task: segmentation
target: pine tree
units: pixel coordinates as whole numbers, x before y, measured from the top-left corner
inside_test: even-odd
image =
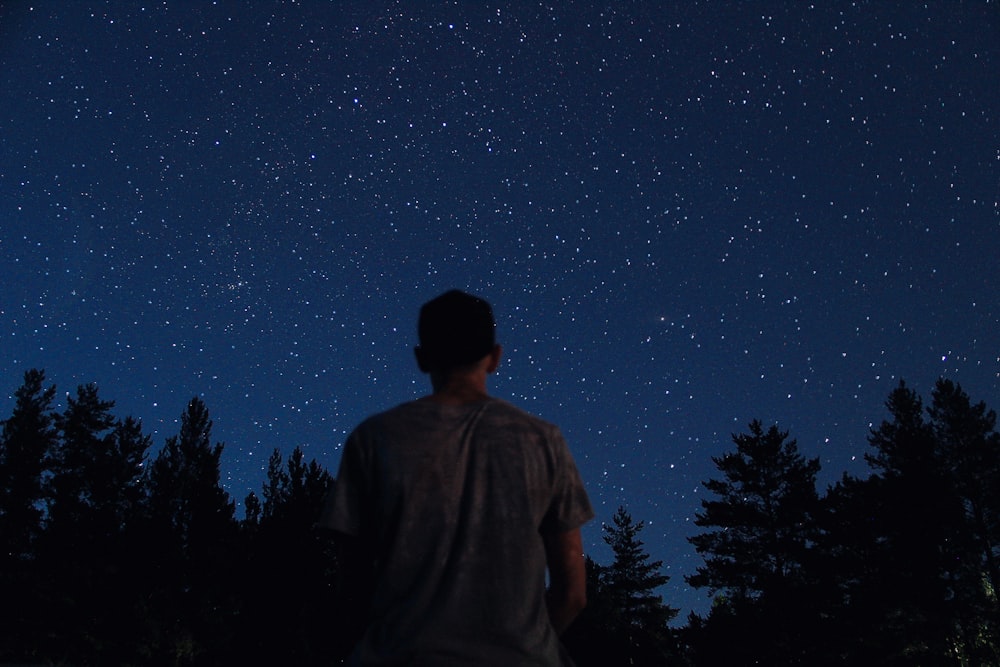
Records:
[[[94,524],[110,520],[101,510],[112,472],[106,465],[110,459],[110,433],[116,421],[111,412],[115,402],[101,400],[96,384],[78,386],[76,397],[67,396],[67,408],[56,418],[61,440],[52,462],[53,475],[51,480],[48,511],[51,531],[66,539],[74,541],[97,539],[111,526],[98,526]]]
[[[260,500],[254,492],[250,491],[244,500],[244,510],[245,516],[241,525],[248,530],[254,530],[259,526],[262,512],[262,506]]]
[[[695,525],[715,529],[689,538],[706,563],[685,579],[696,588],[705,587],[718,595],[707,622],[690,638],[700,662],[707,664],[809,664],[805,654],[814,649],[820,621],[812,600],[815,589],[812,566],[813,550],[818,536],[816,478],[820,466],[817,459],[806,460],[798,451],[796,442],[774,425],[766,431],[756,419],[749,426],[749,433],[732,436],[737,450],[713,459],[724,478],[706,481],[704,485],[716,498],[702,501],[702,511],[696,515]]]
[[[612,564],[603,567],[587,556],[586,563],[588,605],[562,638],[576,663],[583,667],[612,667],[616,665],[670,665],[676,654],[676,639],[667,624],[676,617],[678,610],[667,605],[655,591],[669,581],[669,577],[661,573],[662,561],[651,561],[639,536],[645,524],[634,521],[625,507],[619,507],[610,524],[603,524],[605,542],[611,546],[614,557]]]
[[[211,442],[212,423],[205,403],[195,396],[182,414],[180,435],[169,437],[149,468],[149,484],[152,539],[156,545],[153,563],[158,576],[152,603],[160,617],[154,621],[163,634],[146,648],[151,653],[174,656],[179,660],[188,660],[222,651],[232,627],[234,574],[232,564],[237,548],[234,505],[220,483],[220,461],[224,445]]]
[[[955,583],[959,574],[955,564],[961,562],[961,544],[966,541],[962,528],[962,505],[947,467],[942,464],[940,447],[932,426],[926,419],[921,398],[901,382],[888,398],[886,405],[891,418],[872,431],[868,441],[877,453],[866,458],[877,472],[871,481],[866,521],[877,526],[876,546],[866,567],[878,570],[877,579],[869,578],[868,591],[881,591],[882,618],[878,626],[883,641],[895,642],[894,651],[922,661],[953,662],[957,611]]]
[[[961,539],[962,510],[948,474],[939,461],[934,433],[926,418],[921,398],[902,382],[890,394],[885,404],[890,417],[871,431],[868,441],[873,450],[865,456],[875,473],[868,480],[846,476],[824,496],[822,548],[827,583],[824,613],[837,627],[829,633],[843,638],[836,648],[845,663],[871,662],[883,664],[956,664],[954,569],[958,561],[955,549]]]
[[[31,558],[34,554],[34,544],[42,526],[43,474],[47,459],[57,442],[52,405],[56,389],[54,385],[44,389],[44,371],[30,370],[24,374],[24,383],[15,393],[15,406],[11,417],[4,421],[0,435],[0,568],[6,573],[14,564],[7,559],[19,561]]]
[[[298,529],[308,530],[318,519],[325,497],[333,483],[333,477],[314,460],[305,464],[305,453],[297,446],[289,457],[285,468],[282,467],[282,458],[279,450],[275,449],[269,460],[267,476],[263,491],[264,501],[262,509],[262,521],[270,520],[295,523]]]
[[[48,485],[48,527],[40,543],[40,565],[46,569],[51,587],[44,596],[50,601],[52,635],[60,640],[49,642],[52,649],[62,648],[50,656],[84,662],[116,662],[134,657],[134,637],[137,607],[142,602],[135,585],[143,564],[139,547],[140,537],[135,533],[144,519],[144,464],[150,438],[142,434],[141,424],[133,419],[117,420],[111,412],[114,402],[101,399],[95,384],[79,386],[75,397],[68,396],[66,410],[55,418],[61,438],[51,460],[52,475]]]
[[[200,548],[210,545],[232,528],[234,521],[234,505],[220,483],[220,461],[224,447],[221,443],[211,444],[212,423],[206,406],[200,398],[194,397],[181,417],[180,435],[170,437],[152,463],[150,474],[151,505],[156,519],[165,522],[170,532],[174,535],[185,555],[189,557]]]
[[[42,506],[44,495],[43,478],[48,458],[57,441],[52,405],[56,386],[44,387],[45,379],[43,371],[33,369],[25,373],[23,385],[15,392],[15,404],[11,417],[4,421],[0,435],[0,587],[4,599],[0,606],[0,660],[18,661],[26,657],[39,642],[38,630],[46,614],[38,590],[35,564],[39,539],[43,526]]]
[[[343,625],[330,616],[336,606],[332,598],[335,560],[331,535],[316,526],[326,495],[333,483],[332,476],[313,460],[306,465],[302,448],[296,447],[285,464],[279,450],[275,449],[270,458],[262,491],[263,505],[252,491],[245,501],[248,519],[242,524],[247,556],[245,580],[251,583],[246,587],[237,650],[243,653],[243,662],[264,662],[306,664],[325,664],[332,661],[331,651],[338,643],[337,628]]]
[[[935,385],[928,413],[940,465],[948,474],[955,494],[963,510],[962,520],[957,522],[963,529],[953,545],[959,567],[954,569],[956,599],[960,604],[961,651],[972,661],[982,664],[1000,663],[1000,607],[997,596],[1000,591],[1000,564],[997,559],[1000,546],[1000,435],[995,431],[996,414],[982,402],[973,404],[962,388],[949,380],[941,379]]]
[[[615,557],[613,563],[601,573],[605,593],[612,601],[626,624],[644,631],[655,637],[662,638],[667,635],[667,624],[676,617],[678,610],[667,606],[655,590],[669,581],[669,577],[660,573],[663,564],[661,560],[651,561],[638,534],[644,529],[644,521],[635,522],[625,508],[620,506],[614,516],[612,525],[603,524],[604,540],[611,547]]]
[[[818,499],[815,486],[820,465],[817,459],[807,460],[798,452],[797,443],[773,425],[765,432],[761,423],[755,419],[749,426],[749,433],[732,436],[737,450],[712,459],[725,478],[706,481],[703,485],[719,499],[701,501],[703,511],[696,515],[695,526],[718,528],[688,539],[707,562],[686,579],[693,587],[721,591],[737,602],[757,600],[770,594],[778,594],[802,575],[808,550],[815,540]]]
[[[262,491],[263,500],[262,511],[262,520],[266,521],[280,514],[281,510],[285,505],[290,494],[288,473],[284,470],[282,454],[276,447],[269,458],[265,481]]]

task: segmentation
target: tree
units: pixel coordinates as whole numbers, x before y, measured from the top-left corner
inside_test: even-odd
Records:
[[[995,432],[995,415],[981,403],[973,404],[959,386],[941,379],[935,385],[931,407],[925,408],[919,396],[902,382],[889,395],[886,405],[889,416],[868,437],[873,451],[865,456],[875,473],[866,481],[845,477],[824,498],[823,551],[837,591],[825,613],[837,623],[836,635],[851,639],[841,643],[841,658],[846,664],[863,661],[902,665],[997,664],[996,547],[996,526],[1000,445]]]
[[[243,523],[243,538],[246,554],[241,623],[235,646],[242,663],[268,662],[306,665],[333,663],[332,653],[341,647],[337,631],[344,623],[331,615],[336,608],[334,599],[335,559],[331,534],[317,527],[324,501],[333,483],[333,477],[314,460],[306,464],[303,450],[297,446],[285,463],[278,448],[271,454],[262,491],[263,505],[253,491],[245,499],[246,519]]]
[[[300,528],[309,528],[317,521],[325,499],[333,483],[333,477],[314,460],[306,464],[304,452],[300,447],[296,447],[287,461],[287,470],[282,469],[282,458],[279,450],[275,449],[269,460],[267,480],[263,489],[264,501],[262,512],[263,520],[293,522]]]
[[[4,421],[0,433],[0,590],[4,590],[4,601],[0,607],[0,658],[19,659],[37,638],[33,636],[44,611],[38,603],[34,563],[37,556],[37,542],[42,529],[43,476],[48,458],[57,441],[52,404],[56,386],[44,387],[45,380],[44,371],[34,369],[25,373],[23,385],[15,392],[15,404],[11,417]]]
[[[150,440],[135,419],[118,420],[110,413],[115,403],[101,399],[96,384],[78,386],[76,397],[68,396],[66,410],[55,418],[60,438],[51,458],[51,478],[48,485],[48,525],[40,546],[40,566],[45,569],[50,587],[41,594],[50,605],[51,635],[60,639],[50,642],[53,657],[86,662],[108,661],[117,662],[133,656],[136,608],[142,602],[135,585],[144,564],[138,550],[139,536],[134,532],[144,519],[144,463]]]
[[[635,522],[625,508],[620,506],[614,516],[612,525],[603,524],[604,540],[612,548],[614,559],[611,565],[601,573],[605,592],[617,608],[622,619],[628,626],[639,629],[657,638],[665,638],[667,631],[667,624],[676,617],[678,610],[667,606],[655,590],[669,581],[669,577],[660,573],[662,561],[649,561],[650,557],[638,535],[644,527],[644,521]]]
[[[818,499],[815,487],[819,464],[818,459],[807,460],[800,455],[795,440],[787,440],[788,434],[772,426],[765,432],[760,422],[755,420],[749,424],[750,433],[732,436],[738,450],[712,459],[725,478],[707,481],[703,485],[719,499],[701,501],[703,511],[696,515],[695,526],[719,528],[688,539],[707,562],[686,579],[694,587],[724,592],[735,601],[750,601],[779,593],[803,574],[809,548],[815,542]]]
[[[701,635],[692,640],[707,662],[725,662],[731,664],[796,664],[816,631],[817,618],[804,612],[812,608],[807,601],[813,589],[810,564],[817,535],[818,499],[814,483],[820,467],[817,459],[807,460],[798,452],[797,443],[773,425],[766,431],[756,419],[749,426],[749,433],[732,436],[737,450],[712,459],[724,477],[703,483],[716,498],[702,501],[702,511],[696,515],[695,525],[715,529],[689,538],[706,563],[685,579],[694,587],[720,594]]]
[[[222,443],[211,444],[212,423],[206,406],[200,398],[194,397],[181,417],[180,435],[170,437],[153,462],[149,475],[151,504],[155,519],[163,522],[176,539],[185,557],[191,557],[198,550],[211,544],[232,528],[234,521],[234,506],[227,492],[220,486],[220,461],[224,447]]]
[[[52,405],[56,389],[54,385],[44,389],[44,371],[30,370],[24,374],[24,383],[15,393],[15,406],[11,417],[4,421],[0,435],[0,565],[5,573],[14,565],[8,559],[19,561],[33,557],[34,544],[41,529],[43,492],[42,477],[47,458],[57,442]]]
[[[871,479],[842,488],[838,507],[831,505],[836,522],[842,527],[839,539],[865,555],[852,566],[840,559],[838,571],[855,574],[845,588],[847,596],[846,616],[865,617],[869,626],[859,636],[868,637],[864,649],[868,654],[881,653],[884,659],[909,664],[956,664],[955,654],[957,601],[955,586],[960,543],[965,540],[961,527],[963,511],[948,469],[942,465],[940,448],[932,426],[927,422],[921,398],[901,381],[885,401],[889,416],[868,437],[874,452],[865,456],[875,472]]]
[[[644,527],[643,521],[635,522],[625,507],[619,507],[611,524],[603,524],[604,540],[612,549],[614,560],[610,566],[601,566],[588,557],[586,561],[588,589],[588,605],[563,639],[581,666],[640,665],[662,665],[676,657],[675,636],[667,624],[677,616],[678,610],[665,604],[656,589],[668,582],[670,577],[661,574],[662,561],[651,561],[638,534]]]
[[[834,639],[826,646],[828,656],[838,658],[834,664],[956,665],[954,615],[956,608],[947,570],[954,561],[949,554],[950,534],[954,534],[954,525],[941,520],[955,511],[945,495],[935,492],[933,486],[911,484],[912,480],[875,475],[865,480],[845,475],[824,497],[823,533],[820,540],[822,593],[817,595],[816,605],[829,620],[827,636]]]
[[[995,431],[996,414],[982,402],[973,404],[961,387],[949,380],[939,379],[932,393],[932,402],[928,410],[940,466],[949,477],[953,491],[962,509],[961,534],[954,544],[959,567],[954,568],[956,600],[960,601],[961,650],[973,661],[982,664],[1000,663],[1000,607],[997,596],[1000,591],[1000,565],[997,552],[1000,547],[1000,435]]]
[[[180,433],[168,439],[152,463],[149,473],[151,528],[150,541],[156,545],[153,561],[159,576],[153,602],[161,617],[154,622],[162,634],[146,649],[155,654],[173,656],[178,660],[217,660],[231,632],[233,581],[231,564],[235,555],[237,526],[234,515],[234,505],[220,483],[220,461],[224,445],[211,443],[212,422],[204,402],[196,397],[191,399],[181,417]]]
[[[51,460],[52,474],[48,504],[50,531],[71,540],[92,539],[96,528],[102,535],[109,527],[92,525],[97,522],[111,522],[110,518],[101,512],[108,493],[107,483],[114,474],[106,465],[110,458],[109,434],[116,421],[111,412],[115,402],[101,400],[96,384],[78,386],[76,398],[67,395],[67,407],[56,419],[61,438],[60,443]]]
[[[245,517],[242,526],[248,530],[254,530],[260,523],[262,511],[262,506],[260,500],[254,492],[251,490],[244,500],[244,509]]]

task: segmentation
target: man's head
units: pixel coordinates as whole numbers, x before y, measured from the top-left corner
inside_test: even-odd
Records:
[[[419,364],[424,371],[446,372],[476,363],[492,352],[496,346],[495,323],[491,306],[483,299],[458,290],[451,290],[422,305],[418,325],[419,345],[416,350]]]

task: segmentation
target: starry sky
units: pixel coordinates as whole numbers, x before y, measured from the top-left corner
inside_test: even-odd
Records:
[[[467,289],[493,302],[506,355],[491,391],[563,427],[599,516],[583,530],[587,549],[599,562],[611,562],[599,528],[621,504],[646,525],[641,537],[672,580],[662,591],[668,604],[705,611],[708,592],[690,590],[682,578],[703,562],[686,540],[718,457],[754,417],[788,430],[804,454],[822,460],[821,489],[845,472],[864,474],[867,430],[885,417],[884,399],[901,378],[926,398],[939,375],[958,381],[972,398],[1000,408],[1000,85],[1000,5],[994,0],[931,2],[433,2],[6,2],[0,10],[0,374],[3,415],[26,369],[38,366],[64,392],[94,381],[119,414],[140,417],[157,446],[176,430],[188,399],[203,396],[222,442],[224,484],[237,502],[262,483],[269,454],[298,447],[335,472],[344,436],[365,415],[426,393],[427,383],[412,361],[418,305],[450,287]]]

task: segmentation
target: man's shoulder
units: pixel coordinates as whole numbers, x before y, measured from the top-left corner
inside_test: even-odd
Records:
[[[388,424],[394,423],[404,420],[411,419],[416,414],[420,413],[422,409],[419,401],[414,400],[405,402],[371,414],[362,420],[356,427],[355,431],[364,431],[381,428]]]
[[[556,433],[560,430],[557,425],[514,404],[500,398],[491,398],[489,405],[489,413],[493,419],[506,421],[510,423],[522,424],[527,427],[548,433]]]

